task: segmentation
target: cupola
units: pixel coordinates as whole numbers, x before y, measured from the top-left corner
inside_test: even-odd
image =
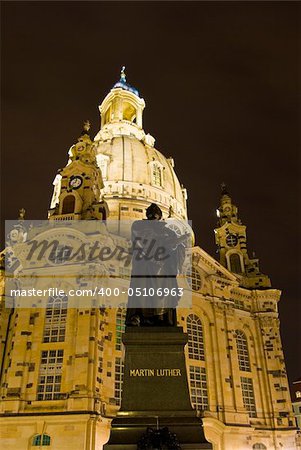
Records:
[[[101,116],[101,128],[109,124],[115,124],[120,122],[130,124],[142,130],[142,115],[145,104],[144,100],[140,98],[138,90],[130,85],[126,80],[125,68],[123,65],[120,76],[120,79],[113,87],[109,93],[105,98],[99,108]]]

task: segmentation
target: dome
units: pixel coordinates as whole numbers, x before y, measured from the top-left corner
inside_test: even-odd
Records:
[[[108,204],[110,213],[110,219],[140,219],[145,217],[145,208],[151,203],[157,203],[163,211],[163,217],[171,216],[183,220],[187,220],[186,199],[186,191],[181,185],[174,171],[174,162],[172,158],[167,158],[154,147],[155,139],[150,135],[144,132],[142,124],[142,115],[145,104],[144,100],[140,98],[137,90],[133,88],[125,81],[124,67],[121,73],[120,81],[116,83],[99,107],[101,116],[101,129],[94,138],[97,162],[102,172],[104,183],[104,197]]]
[[[161,208],[165,217],[171,214],[175,217],[181,219],[187,219],[186,206],[186,191],[181,186],[173,168],[173,159],[165,157],[156,149],[145,144],[133,136],[122,135],[113,137],[106,141],[99,140],[96,147],[97,159],[98,164],[102,171],[104,182],[104,197],[108,204],[110,212],[110,218],[141,218],[145,216],[145,208],[151,203],[157,203]]]

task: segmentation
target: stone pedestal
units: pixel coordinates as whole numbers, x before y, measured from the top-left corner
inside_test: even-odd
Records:
[[[152,327],[148,328],[128,327],[123,336],[123,340],[125,347],[125,366],[121,408],[117,416],[112,422],[112,428],[109,442],[104,446],[104,450],[136,450],[138,441],[146,431],[147,427],[158,428],[168,427],[170,432],[175,433],[182,449],[211,449],[212,445],[205,440],[201,420],[191,406],[187,378],[184,353],[184,347],[187,342],[187,336],[180,327]]]

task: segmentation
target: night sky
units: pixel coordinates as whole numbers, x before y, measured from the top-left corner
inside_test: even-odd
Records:
[[[57,170],[66,164],[68,150],[82,131],[82,122],[88,118],[92,123],[92,136],[99,130],[98,106],[119,77],[120,67],[126,65],[127,81],[138,89],[145,100],[144,129],[156,138],[156,148],[166,156],[174,156],[176,174],[189,192],[189,216],[192,221],[198,244],[216,258],[213,229],[216,225],[215,209],[219,206],[220,184],[225,181],[234,202],[239,208],[241,220],[248,226],[248,249],[260,258],[262,271],[271,277],[273,287],[284,290],[279,307],[285,355],[290,382],[300,376],[300,302],[300,197],[298,141],[297,68],[298,64],[297,35],[299,2],[166,2],[109,2],[2,2],[2,218],[16,219],[19,208],[25,207],[28,219],[45,219],[52,192],[52,182]]]

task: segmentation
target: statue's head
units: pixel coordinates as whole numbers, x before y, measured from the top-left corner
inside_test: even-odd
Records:
[[[160,220],[162,217],[162,211],[158,205],[154,203],[153,203],[146,209],[146,213],[147,219],[152,220]]]

